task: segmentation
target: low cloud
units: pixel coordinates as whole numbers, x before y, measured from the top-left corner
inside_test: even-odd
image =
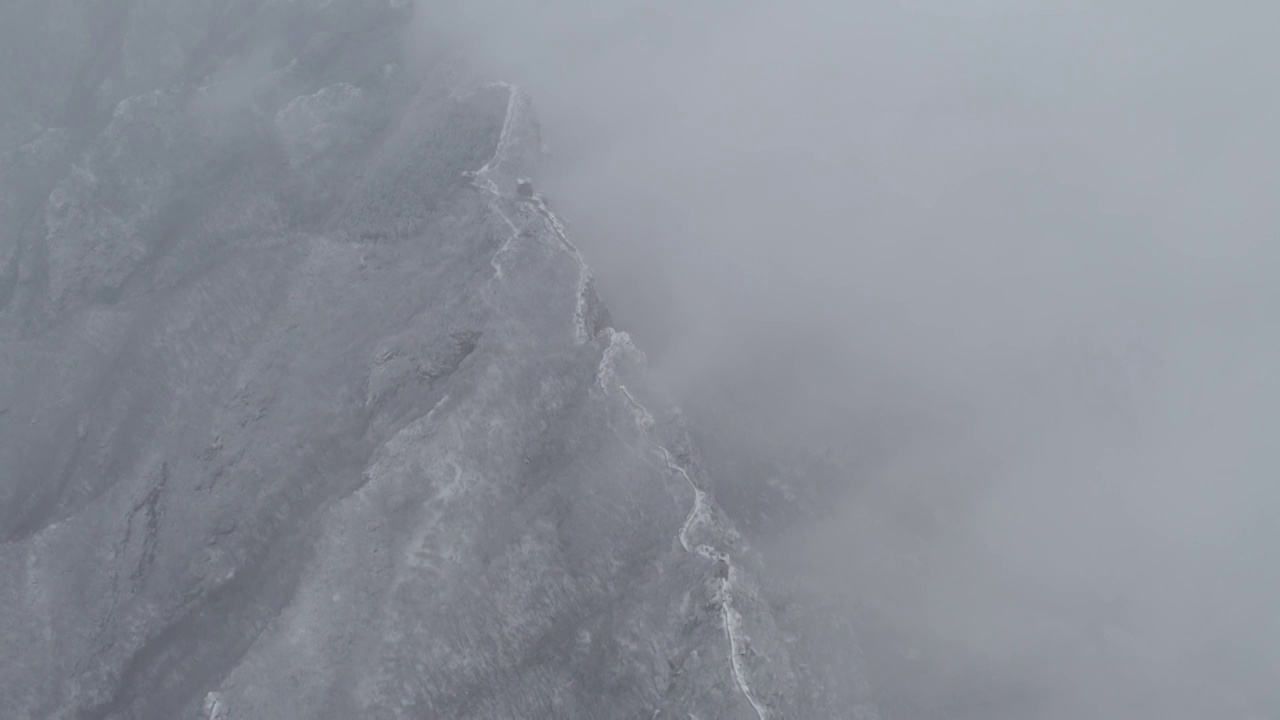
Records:
[[[547,2],[442,3],[419,12],[416,39],[456,43],[533,93],[557,162],[542,181],[577,233],[617,319],[637,335],[668,384],[690,399],[730,380],[753,382],[779,433],[825,433],[855,448],[861,438],[837,436],[842,418],[903,428],[900,436],[881,439],[887,462],[848,482],[848,505],[819,528],[805,528],[795,562],[822,569],[835,590],[862,595],[869,582],[893,583],[876,601],[899,606],[892,632],[962,669],[981,668],[1030,686],[1037,717],[1261,717],[1279,712],[1280,577],[1275,568],[1280,379],[1278,216],[1280,96],[1270,90],[1277,58],[1267,35],[1280,16],[1261,6],[1174,8],[1158,3],[858,3]],[[927,532],[892,519],[903,498],[937,516]],[[923,563],[909,573],[887,570],[882,558],[911,556]]]

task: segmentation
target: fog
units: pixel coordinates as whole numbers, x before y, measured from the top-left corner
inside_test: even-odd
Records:
[[[722,391],[737,394],[765,432],[823,440],[856,455],[868,444],[847,427],[876,428],[877,462],[847,478],[839,509],[792,534],[780,556],[830,591],[858,598],[909,656],[939,659],[929,677],[879,678],[941,699],[919,717],[1213,717],[1273,717],[1280,709],[1280,593],[1277,464],[1280,346],[1276,196],[1280,198],[1280,96],[1273,89],[1279,59],[1269,40],[1280,13],[1261,2],[1190,8],[1150,2],[689,3],[557,2],[438,3],[420,10],[411,44],[455,43],[533,94],[555,161],[540,183],[574,227],[618,323],[634,333],[673,393],[694,405]],[[903,497],[927,511],[926,530],[898,521]],[[949,697],[985,694],[973,707],[946,706]]]

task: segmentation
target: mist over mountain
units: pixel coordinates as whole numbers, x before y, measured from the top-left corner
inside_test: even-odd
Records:
[[[316,0],[14,0],[0,10],[0,718],[292,718],[880,718],[1263,718],[1280,716],[1280,586],[1276,438],[1280,436],[1280,222],[1273,10],[1240,2],[1212,8],[1082,2],[858,3]]]

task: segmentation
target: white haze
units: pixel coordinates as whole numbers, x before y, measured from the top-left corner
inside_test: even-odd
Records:
[[[778,433],[831,434],[842,416],[904,427],[871,477],[848,478],[847,507],[804,535],[794,560],[839,592],[863,596],[925,652],[1035,687],[1035,717],[1201,718],[1227,707],[1240,718],[1280,716],[1280,378],[1280,98],[1274,32],[1280,13],[1266,3],[942,2],[514,2],[425,3],[412,42],[460,41],[499,75],[531,90],[558,162],[548,190],[575,228],[619,324],[634,330],[670,386],[690,398],[710,386],[753,387]],[[925,539],[893,522],[887,506],[904,491],[935,510],[938,520]],[[911,572],[887,573],[882,557],[911,557]]]

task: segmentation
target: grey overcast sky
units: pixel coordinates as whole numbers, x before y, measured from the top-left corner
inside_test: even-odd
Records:
[[[490,71],[532,91],[557,161],[545,182],[577,232],[620,324],[633,329],[668,383],[686,397],[735,373],[757,384],[779,426],[825,432],[840,413],[891,413],[949,429],[901,443],[875,478],[849,478],[848,507],[800,543],[795,562],[815,567],[842,593],[876,581],[872,555],[908,551],[924,559],[918,578],[883,592],[922,647],[957,648],[955,662],[1015,676],[1039,688],[1042,717],[1203,717],[1190,697],[1228,699],[1246,718],[1280,714],[1280,422],[1280,175],[1279,10],[1271,3],[927,1],[917,2],[545,2],[441,3],[422,11],[412,42],[461,41],[489,63]],[[881,486],[913,487],[946,515],[945,529],[922,549],[883,517]]]

